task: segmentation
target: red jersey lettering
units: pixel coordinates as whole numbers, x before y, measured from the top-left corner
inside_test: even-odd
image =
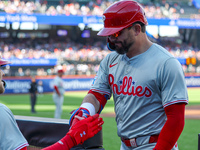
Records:
[[[140,97],[144,96],[146,97],[150,97],[152,95],[152,91],[147,87],[143,88],[142,86],[133,86],[134,82],[132,78],[133,77],[129,77],[125,76],[122,81],[122,83],[118,88],[118,85],[114,83],[114,76],[111,74],[110,73],[108,77],[109,79],[109,83],[111,87],[114,94],[116,94],[121,95],[119,94],[127,95],[131,95]]]

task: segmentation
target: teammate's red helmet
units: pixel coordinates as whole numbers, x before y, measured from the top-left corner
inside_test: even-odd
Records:
[[[0,66],[4,66],[5,65],[10,64],[10,62],[5,60],[2,60],[0,57]]]
[[[61,68],[60,68],[56,71],[59,73],[64,73],[64,70]]]
[[[106,9],[103,15],[104,27],[104,28],[99,31],[97,35],[102,36],[106,36],[111,35],[129,26],[135,22],[141,22],[146,25],[148,24],[147,21],[144,10],[140,4],[134,1],[130,0],[123,0],[114,3]]]

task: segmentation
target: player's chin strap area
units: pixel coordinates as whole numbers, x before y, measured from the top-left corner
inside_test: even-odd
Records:
[[[107,36],[107,46],[110,51],[115,51],[115,44],[111,42],[109,38]]]

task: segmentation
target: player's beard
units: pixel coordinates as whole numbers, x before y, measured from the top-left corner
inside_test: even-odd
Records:
[[[120,42],[115,42],[115,45],[115,49],[117,53],[122,54],[128,53],[131,46],[132,46],[133,42],[132,43],[128,43],[127,40],[125,40],[122,42],[118,41]],[[116,44],[116,43],[120,43],[118,44]]]
[[[0,94],[3,94],[5,90],[2,80],[0,83]]]

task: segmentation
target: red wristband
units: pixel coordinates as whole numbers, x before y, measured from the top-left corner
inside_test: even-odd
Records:
[[[98,111],[99,115],[106,104],[108,99],[109,99],[109,96],[105,94],[103,94],[90,90],[89,90],[88,94],[93,94],[99,102],[100,103],[100,107]]]

